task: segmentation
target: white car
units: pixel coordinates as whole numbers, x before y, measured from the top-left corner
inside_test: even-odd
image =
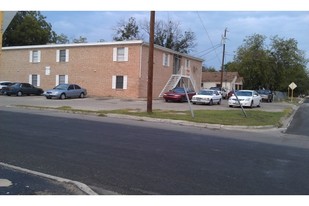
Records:
[[[8,81],[0,81],[0,92],[2,95],[2,88],[7,87],[13,84],[12,82]]]
[[[197,94],[193,96],[191,100],[193,104],[199,103],[203,104],[207,104],[211,105],[216,104],[221,104],[222,95],[221,95],[219,91],[215,90],[210,90],[202,89],[204,90],[200,90]]]
[[[256,91],[252,90],[239,90],[236,92],[237,98],[234,94],[229,98],[228,103],[229,107],[238,106],[242,105],[244,107],[249,107],[251,108],[255,106],[258,107],[260,107],[261,99],[262,99],[261,97]],[[238,96],[238,100],[237,99]],[[237,101],[239,100],[239,102]],[[238,103],[240,102],[240,104]]]

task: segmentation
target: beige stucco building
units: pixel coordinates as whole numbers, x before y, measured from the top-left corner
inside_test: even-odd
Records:
[[[223,78],[222,87],[228,91],[233,90],[238,90],[243,89],[243,77],[242,77],[237,73],[239,72],[223,72]],[[221,87],[221,72],[208,72],[204,71],[203,73],[202,71],[202,82],[201,87],[204,88],[217,87]]]
[[[133,41],[73,44],[61,44],[29,46],[7,47],[2,48],[0,67],[0,80],[7,80],[17,82],[28,82],[45,90],[52,88],[61,83],[74,83],[86,88],[89,96],[101,96],[127,98],[145,98],[147,94],[148,64],[149,44],[139,40]],[[198,58],[185,54],[179,53],[163,47],[155,46],[154,53],[153,94],[153,98],[159,98],[162,92],[170,89],[180,84],[199,90],[201,84],[203,59]]]

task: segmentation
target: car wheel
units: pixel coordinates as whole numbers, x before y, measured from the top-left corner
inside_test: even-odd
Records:
[[[260,100],[257,106],[258,107],[262,107],[260,106],[261,102]]]
[[[22,96],[22,92],[20,91],[18,91],[16,95],[18,96]]]
[[[46,97],[46,99],[51,99],[51,97]]]
[[[82,98],[86,97],[85,96],[83,92],[82,92],[79,97]]]
[[[63,92],[60,96],[60,100],[61,98],[62,100],[66,98],[66,96]]]
[[[251,101],[250,108],[253,108],[253,101]]]
[[[221,99],[219,99],[218,104],[219,106],[221,103]]]

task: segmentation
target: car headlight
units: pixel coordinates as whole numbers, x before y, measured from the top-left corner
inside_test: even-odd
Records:
[[[251,101],[251,98],[246,98],[245,101]]]

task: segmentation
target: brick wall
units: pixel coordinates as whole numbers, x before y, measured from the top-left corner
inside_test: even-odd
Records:
[[[32,46],[4,48],[2,52],[0,66],[0,80],[6,80],[24,82],[29,82],[29,75],[36,74],[40,76],[40,87],[46,90],[52,88],[56,85],[56,75],[68,75],[68,83],[74,83],[86,88],[89,96],[99,96],[123,98],[146,98],[147,94],[148,62],[148,54],[149,48],[141,41],[134,42],[121,42],[89,44]],[[173,71],[173,67],[172,52],[155,49],[154,54],[153,98],[157,98],[168,80]],[[119,47],[124,47],[128,48],[128,61],[118,62],[120,61],[113,61],[113,49]],[[112,89],[112,82],[113,76],[127,76],[127,89]],[[56,62],[56,58],[57,50],[68,49],[69,62]],[[192,65],[198,68],[193,74],[198,84],[200,85],[202,61],[192,60]],[[34,63],[29,61],[30,52],[34,50],[39,50],[41,55],[40,62]],[[163,66],[163,53],[169,53],[171,57],[169,67]],[[46,68],[49,68],[46,74]]]

